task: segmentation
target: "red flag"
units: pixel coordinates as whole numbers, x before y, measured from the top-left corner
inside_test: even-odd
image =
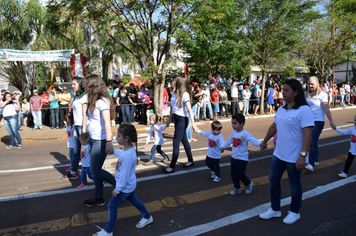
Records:
[[[189,71],[189,67],[188,64],[185,64],[184,70],[185,72],[185,76],[186,78]]]

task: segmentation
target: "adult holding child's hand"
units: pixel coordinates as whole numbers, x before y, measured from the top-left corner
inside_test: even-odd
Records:
[[[175,80],[174,82],[176,90],[173,93],[171,100],[171,113],[167,125],[168,127],[172,119],[174,119],[175,128],[173,140],[173,151],[172,160],[169,167],[162,170],[165,173],[173,173],[175,168],[176,163],[178,159],[179,153],[179,146],[181,141],[183,145],[188,158],[188,162],[182,166],[185,168],[190,167],[194,165],[191,148],[186,135],[185,136],[185,131],[188,126],[189,122],[188,115],[194,132],[198,132],[198,129],[194,121],[194,118],[191,106],[191,101],[192,101],[190,93],[191,89],[187,79],[179,76]]]

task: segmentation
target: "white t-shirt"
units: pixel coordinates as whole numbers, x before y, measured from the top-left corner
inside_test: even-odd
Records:
[[[70,148],[74,148],[73,131],[74,133],[74,125],[70,125],[69,127],[69,124],[66,128],[67,138],[67,147]]]
[[[319,94],[314,96],[310,98],[306,97],[306,100],[312,111],[314,115],[314,121],[325,121],[324,111],[323,108],[322,103],[328,103],[328,97],[326,93],[322,91]]]
[[[13,103],[5,105],[2,109],[3,109],[2,111],[2,115],[3,117],[7,117],[12,116],[17,114],[16,109],[17,103],[13,102]]]
[[[202,97],[203,97],[202,101],[205,102],[210,102],[210,98],[208,97],[210,97],[210,93],[209,89],[204,89],[206,90],[202,90]]]
[[[273,154],[274,155],[281,160],[290,163],[296,163],[297,159],[299,158],[302,147],[302,144],[304,136],[302,129],[308,127],[314,127],[314,120],[313,113],[310,107],[306,105],[300,106],[299,108],[295,107],[297,109],[292,108],[286,109],[286,105],[278,109],[275,117],[274,122],[277,128],[278,136],[276,143],[276,147]]]
[[[214,159],[221,159],[221,154],[220,149],[223,145],[225,143],[224,138],[221,133],[217,135],[215,135],[214,136],[213,131],[203,132],[205,131],[200,131],[199,134],[203,136],[208,138],[208,147],[207,156]]]
[[[345,84],[344,89],[345,87],[345,92],[348,93],[352,92],[351,91],[351,86],[349,84]]]
[[[116,185],[114,190],[118,193],[121,192],[126,193],[130,193],[134,191],[137,185],[136,180],[135,170],[137,162],[137,157],[135,149],[132,147],[131,149],[125,150],[120,151],[116,149],[114,149],[114,155],[118,157],[115,173]]]
[[[22,103],[22,107],[21,111],[24,112],[27,110],[28,111],[30,111],[30,104],[28,101],[25,105],[25,103]]]
[[[242,99],[245,100],[249,100],[250,96],[250,92],[245,90],[243,90],[242,93]]]
[[[241,160],[248,161],[248,154],[249,156],[248,148],[248,144],[251,143],[255,146],[260,147],[261,142],[251,135],[248,131],[244,130],[240,132],[233,130],[230,136],[226,142],[224,143],[223,147],[226,148],[233,144],[232,149],[232,158],[235,159]]]
[[[104,100],[105,99],[100,99],[96,101],[96,105],[94,110],[94,114],[92,114],[88,106],[88,131],[90,134],[91,139],[96,140],[102,140],[106,139],[105,125],[104,120],[102,115],[102,111],[106,110],[110,110],[110,101]]]
[[[231,87],[231,97],[236,98],[238,97],[238,90],[236,85],[238,84],[235,82],[234,82]]]
[[[85,145],[82,150],[81,155],[82,167],[90,167],[90,148],[89,144],[87,145]]]
[[[85,94],[83,95],[75,98],[75,99],[72,105],[73,111],[74,125],[77,126],[82,126],[83,124],[83,104],[87,104],[88,103],[88,99],[87,94]]]
[[[340,133],[342,135],[351,135],[350,140],[350,147],[349,151],[352,155],[356,155],[356,127],[352,127],[346,130],[342,130],[338,128],[337,127],[336,132]]]
[[[113,93],[113,97],[116,98],[118,97],[120,89],[118,88],[116,88]]]
[[[157,124],[153,124],[155,125],[151,126],[148,134],[146,139],[146,143],[148,143],[153,136],[154,141],[154,145],[163,145],[164,143],[163,134],[162,136],[162,131],[164,131],[167,127],[166,125],[158,126]]]
[[[188,93],[186,92],[185,91],[182,97],[182,107],[180,108],[177,103],[176,100],[177,96],[175,92],[174,92],[171,98],[171,104],[172,114],[174,114],[185,117],[188,117],[188,113],[186,109],[186,105],[185,103],[190,101],[190,97]]]

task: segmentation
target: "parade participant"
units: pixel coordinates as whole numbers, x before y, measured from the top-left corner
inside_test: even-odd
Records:
[[[118,128],[116,140],[118,144],[123,145],[122,152],[114,148],[114,155],[118,157],[115,173],[116,184],[114,189],[112,192],[112,197],[108,205],[109,211],[108,221],[105,228],[92,235],[95,236],[112,236],[117,219],[118,212],[118,208],[125,199],[141,213],[142,217],[140,221],[136,224],[136,228],[142,228],[153,222],[153,218],[144,205],[136,196],[135,191],[137,185],[135,171],[137,163],[137,152],[131,143],[135,142],[137,147],[137,132],[134,126],[129,124],[123,124]]]
[[[87,130],[90,135],[90,140],[89,144],[90,148],[90,172],[94,175],[95,189],[94,195],[89,199],[83,202],[84,205],[89,207],[94,205],[101,206],[105,204],[103,196],[103,180],[115,186],[115,178],[108,172],[102,168],[102,167],[107,155],[113,153],[113,148],[111,126],[111,120],[115,115],[115,109],[109,93],[104,82],[100,76],[94,74],[86,77],[85,82],[85,90],[88,95],[87,113],[88,117],[88,125]]]
[[[331,127],[335,129],[336,127],[333,121],[331,113],[329,109],[328,100],[328,95],[321,90],[319,83],[318,78],[314,76],[311,76],[308,82],[308,89],[306,93],[306,100],[313,112],[314,118],[314,125],[312,134],[312,138],[310,146],[309,155],[309,163],[304,167],[310,171],[314,171],[314,166],[319,166],[319,154],[318,141],[321,133],[324,127],[325,121],[325,114],[328,119]]]
[[[80,174],[81,176],[81,184],[76,188],[79,189],[87,188],[88,183],[87,182],[87,177],[92,180],[94,179],[94,177],[90,170],[90,151],[89,142],[90,138],[89,133],[82,133],[79,138],[80,142],[83,147],[81,154],[82,169]]]
[[[254,183],[247,177],[245,173],[247,168],[249,152],[248,151],[248,144],[251,143],[255,146],[260,147],[261,142],[251,135],[248,131],[244,130],[245,120],[245,116],[240,113],[233,115],[231,121],[233,130],[230,136],[224,144],[222,145],[221,152],[225,152],[223,151],[232,144],[231,168],[230,175],[235,188],[228,193],[233,196],[241,193],[240,182],[242,182],[245,186],[246,194],[251,194],[252,192]]]
[[[281,180],[283,173],[287,170],[289,182],[291,189],[291,199],[290,210],[288,214],[282,221],[286,224],[292,224],[301,218],[299,213],[302,202],[302,196],[303,192],[301,182],[301,177],[302,171],[305,166],[305,159],[310,146],[312,131],[314,125],[313,112],[306,102],[304,92],[298,80],[286,80],[283,87],[283,97],[286,104],[278,110],[273,123],[269,128],[261,146],[262,151],[267,148],[267,141],[278,131],[278,137],[271,161],[269,177],[270,185],[271,207],[265,212],[258,216],[262,219],[269,219],[277,217],[281,217]]]
[[[15,147],[15,137],[17,141],[17,148],[21,148],[22,146],[22,142],[21,137],[19,133],[18,128],[17,111],[20,110],[19,100],[17,98],[13,99],[12,98],[10,93],[9,92],[5,92],[1,101],[0,102],[0,106],[2,109],[4,120],[5,126],[9,134],[10,140],[10,145],[5,148],[10,149],[11,149]]]
[[[182,142],[188,159],[188,163],[184,164],[182,168],[192,167],[194,164],[190,145],[186,136],[185,131],[188,125],[188,115],[189,115],[193,130],[196,132],[198,131],[194,121],[194,118],[191,107],[191,100],[189,92],[191,91],[189,84],[187,79],[183,77],[177,77],[175,80],[175,90],[172,96],[171,103],[171,114],[169,119],[166,125],[169,126],[170,122],[174,119],[175,128],[173,140],[173,153],[172,160],[169,167],[162,170],[165,173],[171,173],[175,171],[175,166],[178,159],[179,153],[179,148],[180,142]]]

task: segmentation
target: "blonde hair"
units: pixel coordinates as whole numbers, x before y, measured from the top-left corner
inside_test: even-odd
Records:
[[[317,88],[316,95],[317,95],[322,91],[320,87],[319,79],[315,76],[311,76],[308,81],[312,81],[316,83],[317,84]],[[310,98],[312,97],[311,92],[309,86],[308,89],[306,93],[306,97]]]

